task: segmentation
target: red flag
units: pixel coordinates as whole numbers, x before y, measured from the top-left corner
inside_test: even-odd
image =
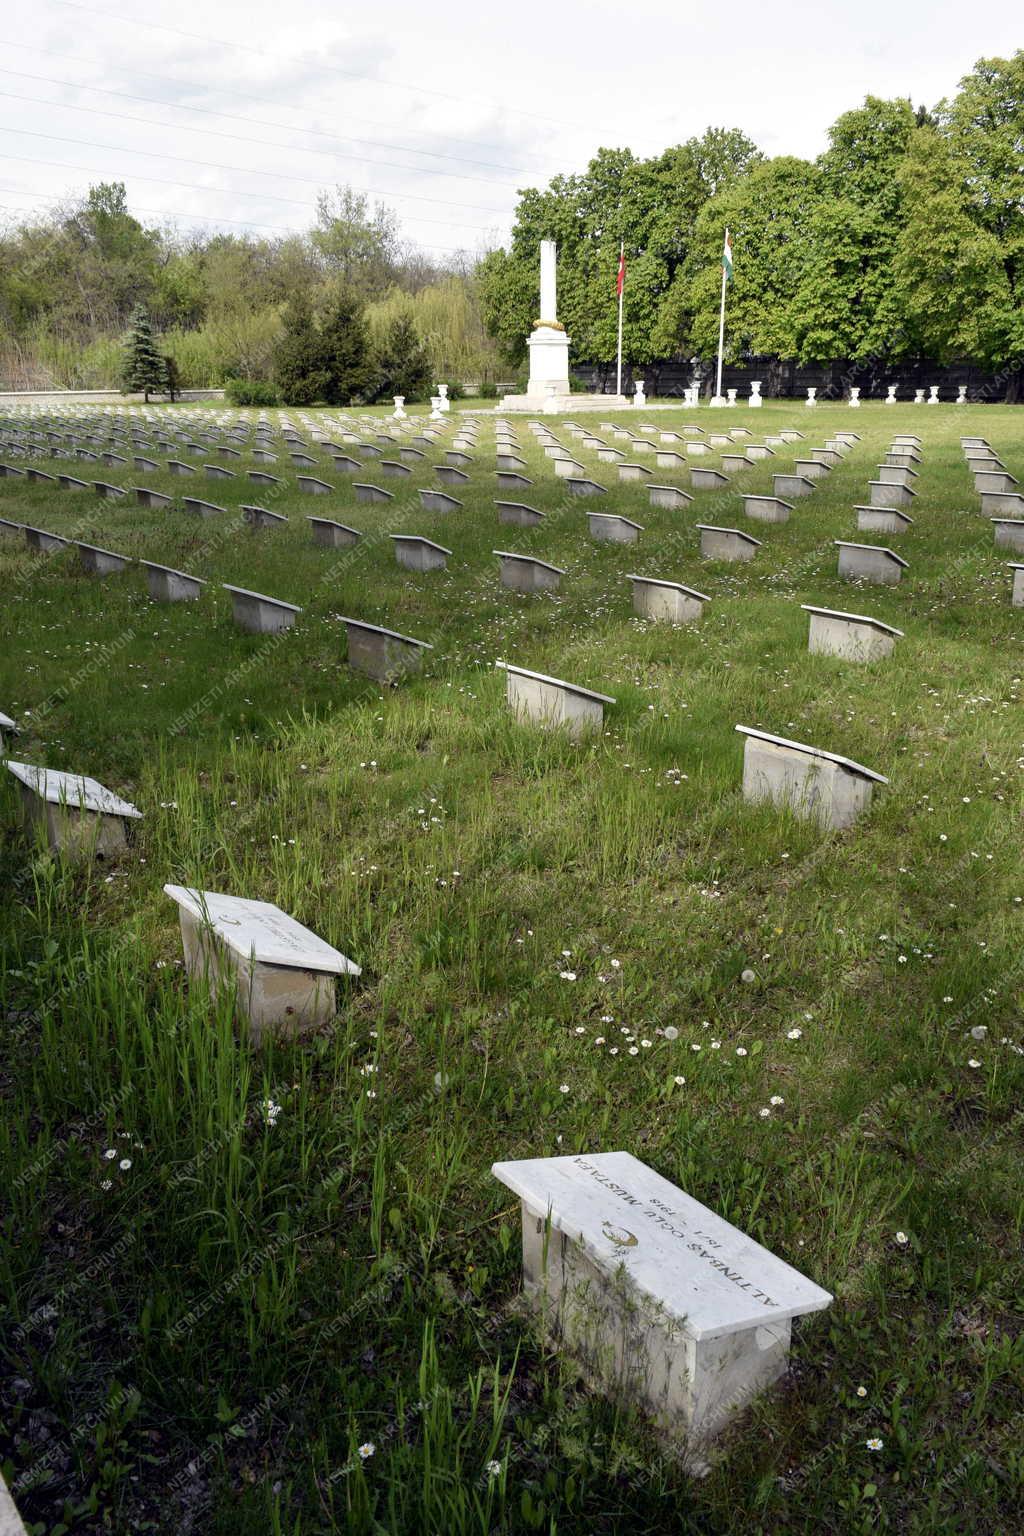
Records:
[[[620,246],[620,256],[617,273],[616,290],[617,296],[621,297],[624,289],[625,269],[624,248],[624,244]]]

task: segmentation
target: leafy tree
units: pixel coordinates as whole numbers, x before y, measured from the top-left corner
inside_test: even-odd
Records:
[[[346,186],[338,186],[332,194],[321,194],[317,202],[317,224],[311,234],[311,242],[325,273],[364,301],[382,295],[393,284],[401,255],[396,214],[380,203],[371,211],[367,197]]]
[[[323,343],[314,321],[311,304],[303,292],[293,298],[284,316],[283,333],[275,351],[273,368],[274,378],[284,403],[288,405],[310,405],[326,396],[330,379]]]
[[[125,343],[123,371],[123,392],[142,392],[147,403],[150,393],[166,391],[167,385],[166,361],[157,348],[149,315],[144,306],[138,306],[132,315],[131,328]]]
[[[426,352],[420,342],[412,315],[399,313],[389,324],[375,354],[376,389],[378,395],[383,397],[401,395],[408,401],[422,399],[428,391],[431,372]]]
[[[943,363],[967,357],[995,365],[1010,353],[1016,321],[1009,278],[996,234],[982,225],[966,180],[967,165],[948,140],[928,126],[915,131],[899,173],[908,215],[898,240],[893,262],[894,306],[902,318],[913,353]]]
[[[353,292],[343,291],[328,312],[321,327],[320,340],[322,364],[327,376],[324,397],[330,405],[347,405],[355,397],[371,392],[373,372],[369,338],[359,302]]]

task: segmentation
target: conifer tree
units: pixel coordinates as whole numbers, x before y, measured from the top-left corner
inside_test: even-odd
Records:
[[[167,373],[166,364],[155,343],[151,319],[145,307],[140,305],[133,311],[130,330],[126,339],[123,378],[123,389],[126,393],[141,392],[148,404],[150,394],[164,392],[167,386]]]

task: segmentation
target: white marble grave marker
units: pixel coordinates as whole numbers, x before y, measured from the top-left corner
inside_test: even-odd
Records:
[[[738,724],[735,729],[745,737],[743,783],[744,799],[754,803],[766,801],[791,810],[800,817],[816,820],[828,829],[839,830],[849,826],[870,807],[874,784],[888,784],[883,776],[853,761],[811,746]]]
[[[254,1044],[260,1044],[265,1034],[291,1036],[330,1022],[336,1012],[335,981],[337,976],[359,977],[361,968],[274,904],[169,884],[163,890],[178,906],[186,968],[191,978],[204,979],[214,996],[226,989],[235,992],[239,1012],[248,1022]]]
[[[91,854],[103,856],[120,852],[126,846],[128,821],[141,819],[141,812],[93,779],[85,776],[8,760],[6,766],[19,782],[26,825],[31,829],[43,827],[50,850],[72,855]]]
[[[902,638],[903,632],[874,618],[803,604],[802,609],[810,615],[808,649],[810,653],[836,656],[848,660],[871,662],[885,658],[892,654],[897,638]]]
[[[693,1451],[710,1441],[741,1408],[785,1373],[793,1318],[828,1307],[831,1295],[630,1154],[622,1151],[495,1163],[491,1172],[521,1200],[524,1291],[552,1334],[614,1395],[638,1401],[672,1439]]]
[[[505,670],[507,678],[507,702],[517,718],[547,727],[563,728],[574,739],[603,725],[603,705],[616,703],[613,698],[569,682],[500,661],[495,665]]]

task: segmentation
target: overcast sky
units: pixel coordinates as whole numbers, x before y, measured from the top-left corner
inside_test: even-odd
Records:
[[[828,124],[869,93],[933,105],[983,56],[1008,55],[1024,43],[1019,0],[987,0],[975,9],[959,0],[742,0],[698,7],[681,0],[524,0],[505,6],[461,0],[393,0],[361,7],[322,0],[173,0],[32,1],[4,8],[0,37],[0,218],[22,217],[99,180],[124,180],[132,208],[144,222],[271,232],[308,228],[318,190],[346,182],[394,206],[406,237],[437,255],[483,247],[507,237],[518,188],[582,168],[598,146],[627,146],[646,156],[713,126],[740,126],[766,153],[814,156],[825,146]]]

